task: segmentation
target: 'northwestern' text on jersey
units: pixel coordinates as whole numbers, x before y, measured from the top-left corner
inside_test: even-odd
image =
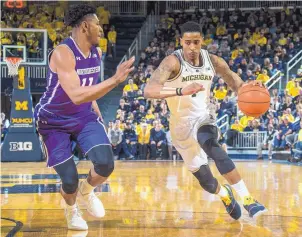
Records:
[[[55,117],[64,119],[73,118],[81,118],[90,115],[92,112],[92,102],[89,102],[78,105],[74,104],[64,90],[60,84],[57,73],[53,72],[49,66],[48,71],[47,81],[48,81],[46,90],[40,100],[35,109],[35,117],[38,118],[40,113],[48,113],[50,117]],[[69,37],[62,42],[61,45],[65,45],[71,50],[74,55],[76,62],[75,69],[78,75],[80,80],[81,86],[89,86],[94,85],[98,82],[100,71],[101,59],[97,48],[93,46],[90,53],[88,57],[83,54],[72,37]],[[51,54],[50,52],[49,61]]]

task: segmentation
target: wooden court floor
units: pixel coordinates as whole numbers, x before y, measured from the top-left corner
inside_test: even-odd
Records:
[[[63,210],[60,205],[61,199],[59,192],[60,180],[53,170],[45,167],[45,163],[2,163],[1,174],[1,236],[6,236],[10,233],[16,232],[15,236],[40,236],[55,237],[68,236],[135,237],[192,237],[209,236],[226,237],[237,236],[260,237],[270,236],[275,237],[302,236],[302,166],[263,161],[237,161],[236,165],[254,197],[264,204],[269,210],[266,214],[255,221],[249,218],[246,211],[242,207],[243,215],[240,221],[233,221],[226,212],[222,203],[216,196],[208,194],[201,189],[192,174],[188,172],[182,162],[161,162],[116,162],[116,169],[108,181],[96,189],[97,194],[102,201],[106,209],[106,216],[100,220],[92,217],[83,209],[84,217],[88,222],[89,230],[85,232],[67,231]],[[90,167],[90,161],[81,161],[78,165],[79,179],[84,179]],[[210,163],[213,172],[220,182],[225,182],[219,175],[214,163]]]

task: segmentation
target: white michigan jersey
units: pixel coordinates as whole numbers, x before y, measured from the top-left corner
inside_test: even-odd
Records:
[[[188,96],[178,96],[166,98],[171,114],[171,120],[180,120],[204,118],[210,116],[215,116],[215,112],[213,113],[211,108],[210,99],[210,92],[211,86],[215,73],[214,68],[211,62],[208,52],[205,50],[201,49],[200,54],[201,54],[202,66],[200,67],[193,66],[187,62],[185,60],[183,56],[183,50],[179,49],[173,53],[178,59],[180,63],[180,69],[178,73],[175,77],[170,79],[165,82],[164,86],[176,88],[182,88],[186,86],[195,82],[201,83],[205,89],[204,91],[201,91],[196,94]]]
[[[215,107],[210,101],[210,92],[211,86],[215,73],[214,68],[211,62],[208,52],[205,49],[200,51],[202,63],[200,68],[193,66],[184,60],[183,55],[183,50],[181,49],[173,53],[178,59],[181,65],[180,70],[176,76],[165,82],[164,86],[178,88],[182,88],[192,83],[197,82],[202,84],[205,90],[199,92],[195,95],[185,96],[178,96],[166,98],[171,113],[170,122],[170,129],[172,141],[173,144],[182,157],[189,170],[193,172],[199,169],[201,165],[208,164],[207,156],[200,146],[197,140],[197,132],[200,126],[207,124],[215,125]]]

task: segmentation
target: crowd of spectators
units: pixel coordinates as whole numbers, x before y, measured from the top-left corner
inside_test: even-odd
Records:
[[[290,9],[285,5],[282,10],[274,10],[267,8],[255,11],[242,11],[238,8],[233,11],[218,9],[212,12],[206,10],[202,12],[197,9],[193,14],[187,13],[182,10],[178,13],[167,13],[161,20],[155,31],[153,39],[142,53],[138,63],[136,72],[130,77],[123,91],[123,96],[120,102],[115,121],[110,122],[109,134],[113,129],[120,139],[115,139],[115,155],[119,156],[124,149],[125,158],[138,159],[145,159],[146,155],[141,156],[141,149],[132,149],[132,147],[141,147],[141,144],[146,144],[149,151],[148,159],[167,158],[172,159],[172,150],[168,124],[169,112],[165,100],[146,100],[143,96],[143,90],[152,73],[164,58],[180,47],[180,26],[187,21],[193,21],[198,22],[202,25],[204,37],[204,48],[210,52],[224,58],[232,70],[236,73],[246,82],[259,80],[265,83],[279,71],[285,80],[284,74],[286,62],[301,50],[302,24],[302,10],[295,7]],[[294,132],[299,133],[300,129],[300,102],[300,94],[302,74],[300,70],[292,75],[286,87],[286,92],[273,90],[270,110],[264,115],[257,119],[249,116],[238,116],[235,97],[222,78],[215,77],[211,94],[211,101],[216,108],[217,118],[227,114],[229,118],[230,128],[239,132],[248,131],[264,131],[266,135],[263,144],[258,144],[258,157],[262,160],[262,148],[268,148],[271,159],[273,149],[278,150],[285,149],[289,143],[284,142],[285,137]],[[162,135],[157,137],[164,140],[159,145],[165,144],[165,148],[157,145],[157,153],[154,152],[154,138],[148,134],[159,132],[160,128],[166,134],[166,138]],[[131,128],[135,133],[129,140],[127,131],[125,136],[122,130]],[[224,144],[225,140],[222,135],[220,140]],[[295,129],[291,129],[292,124],[296,125]],[[297,143],[293,142],[295,148]],[[130,156],[128,150],[132,151]],[[302,140],[302,130],[300,136]],[[162,150],[169,151],[163,153]]]
[[[49,52],[66,38],[70,36],[72,27],[64,25],[64,15],[68,5],[68,1],[59,1],[57,2],[48,2],[47,4],[39,2],[29,2],[25,8],[19,9],[15,9],[11,11],[7,9],[2,12],[1,23],[1,29],[7,28],[34,29],[46,29],[48,34],[48,42],[47,46]],[[3,45],[11,45],[26,46],[27,58],[31,59],[42,58],[43,48],[44,39],[42,33],[38,33],[33,30],[32,32],[1,32],[1,52]],[[104,31],[102,38],[99,43],[99,46],[102,50],[104,60],[106,56],[111,57],[115,57],[117,33],[114,26],[110,26],[110,13],[107,8],[103,6],[99,6],[97,9],[97,14]],[[18,49],[15,53],[22,56],[22,49]]]

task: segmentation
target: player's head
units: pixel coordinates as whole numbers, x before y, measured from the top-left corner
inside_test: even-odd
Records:
[[[183,51],[186,57],[192,60],[197,58],[199,57],[199,53],[203,44],[203,41],[202,28],[198,23],[189,21],[189,22],[184,23],[181,28],[181,46],[183,47]]]
[[[91,45],[98,45],[103,30],[96,14],[96,8],[88,4],[75,4],[77,5],[72,5],[67,11],[65,15],[65,24],[69,26],[73,27],[73,29],[78,29],[80,33],[81,34],[85,35],[87,39]]]

